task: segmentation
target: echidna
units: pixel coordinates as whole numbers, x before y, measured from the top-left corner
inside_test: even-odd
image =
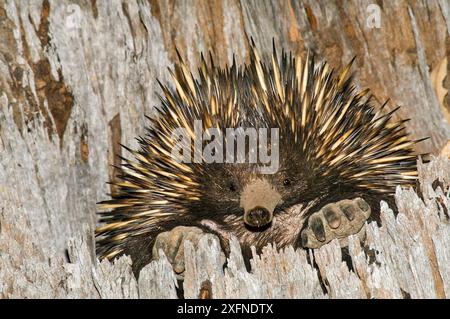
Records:
[[[316,63],[313,55],[308,53],[305,60],[283,52],[279,60],[274,46],[271,60],[263,62],[253,44],[250,63],[239,68],[234,61],[231,67],[220,68],[214,65],[212,57],[207,64],[202,54],[198,77],[194,77],[180,57],[172,75],[174,88],[160,83],[163,94],[157,116],[149,119],[150,123],[145,136],[139,138],[140,149],[136,151],[128,149],[133,159],[125,159],[120,171],[119,181],[114,183],[119,190],[110,200],[103,202],[102,226],[97,229],[97,252],[100,257],[111,259],[123,254],[131,255],[136,273],[152,259],[152,246],[158,234],[179,225],[194,226],[220,235],[233,234],[239,239],[243,247],[255,246],[259,249],[271,242],[280,247],[288,245],[301,246],[300,233],[310,215],[329,203],[360,197],[371,206],[374,219],[380,200],[391,196],[398,185],[413,185],[417,177],[416,158],[413,152],[414,141],[409,139],[402,121],[393,121],[392,116],[394,111],[384,114],[374,107],[368,90],[359,91],[352,83],[351,62],[338,75],[324,62]],[[272,144],[270,151],[279,153],[278,170],[272,174],[263,174],[256,163],[221,163],[202,161],[181,162],[172,155],[172,151],[180,140],[172,135],[175,129],[184,128],[191,138],[195,138],[194,125],[201,119],[202,129],[215,128],[219,135],[225,136],[227,128],[279,128],[279,140],[276,150]],[[246,140],[245,158],[255,151]],[[225,150],[226,145],[219,143],[212,153]],[[193,141],[187,148],[195,151]],[[295,204],[302,209],[291,210]]]

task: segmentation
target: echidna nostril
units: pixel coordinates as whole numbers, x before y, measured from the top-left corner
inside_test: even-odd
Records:
[[[266,225],[271,222],[272,216],[272,214],[266,209],[262,207],[257,207],[245,213],[244,218],[244,222],[248,225],[254,227],[261,227]]]

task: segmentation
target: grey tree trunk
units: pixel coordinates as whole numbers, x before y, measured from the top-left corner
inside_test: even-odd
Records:
[[[100,263],[95,259],[93,231],[97,222],[96,202],[107,199],[107,193],[113,191],[105,182],[115,176],[110,164],[118,164],[119,143],[135,147],[134,137],[142,133],[146,122],[144,114],[151,114],[154,105],[158,105],[156,78],[168,80],[167,68],[176,60],[175,46],[193,69],[197,65],[200,51],[212,50],[218,64],[230,63],[233,55],[242,63],[248,59],[250,35],[254,38],[261,51],[270,53],[272,37],[281,46],[301,56],[309,49],[328,60],[333,67],[341,67],[356,55],[356,81],[362,87],[369,87],[380,104],[390,97],[389,109],[403,105],[395,116],[412,118],[407,127],[414,138],[432,137],[419,146],[418,152],[440,153],[450,136],[449,58],[450,48],[450,3],[445,0],[413,2],[389,1],[378,7],[370,6],[371,1],[290,1],[143,1],[0,0],[0,297],[97,298],[176,298],[175,277],[167,260],[163,259],[146,266],[137,282],[132,274],[129,259],[124,257],[111,264],[105,261]],[[232,242],[232,253],[225,272],[221,268],[217,241],[204,240],[196,250],[187,243],[186,258],[185,297],[196,298],[203,280],[210,279],[214,297],[318,297],[393,297],[440,298],[450,296],[450,227],[448,221],[450,173],[450,161],[442,158],[420,167],[422,200],[411,190],[398,190],[396,197],[400,213],[396,219],[386,205],[382,204],[383,226],[367,225],[367,241],[376,254],[377,263],[369,263],[356,238],[348,239],[355,272],[342,263],[337,241],[311,252],[318,265],[318,271],[306,263],[307,251],[280,250],[268,246],[262,256],[255,256],[251,274],[245,270],[237,241]],[[325,294],[320,287],[317,271],[328,282]],[[441,180],[445,189],[436,188],[436,179]]]

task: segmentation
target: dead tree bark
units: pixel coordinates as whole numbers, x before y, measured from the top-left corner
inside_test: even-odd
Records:
[[[308,49],[328,60],[333,67],[340,67],[356,55],[356,81],[362,87],[369,87],[380,104],[390,97],[389,109],[402,104],[396,116],[412,118],[407,127],[414,138],[431,136],[418,151],[438,153],[450,136],[450,97],[447,93],[450,83],[448,58],[450,50],[450,6],[446,0],[418,2],[388,2],[379,7],[380,27],[369,21],[376,10],[369,1],[340,2],[324,1],[281,2],[224,0],[204,1],[92,1],[46,0],[36,1],[0,0],[0,297],[86,297],[91,298],[126,297],[176,297],[174,276],[167,261],[161,260],[146,267],[138,282],[133,278],[128,258],[122,258],[113,265],[95,260],[92,235],[97,221],[95,203],[106,198],[110,189],[104,182],[115,175],[109,164],[117,164],[116,154],[120,154],[119,142],[134,148],[134,137],[143,132],[145,121],[144,114],[151,114],[153,106],[158,104],[156,76],[165,82],[169,73],[165,70],[176,60],[175,45],[193,69],[198,62],[200,51],[212,50],[218,64],[230,63],[234,52],[239,62],[245,62],[249,55],[249,37],[253,37],[263,52],[271,52],[273,37],[279,46],[302,56]],[[306,264],[306,252],[289,250],[278,252],[269,246],[263,255],[254,259],[252,273],[246,271],[236,242],[225,274],[215,260],[215,242],[205,241],[197,250],[187,247],[187,272],[184,286],[186,297],[197,297],[200,283],[207,278],[212,281],[214,297],[401,297],[408,293],[411,297],[450,297],[450,262],[449,225],[445,218],[450,203],[444,191],[430,187],[437,178],[449,186],[450,162],[442,159],[421,167],[423,201],[412,191],[398,191],[397,200],[401,214],[395,219],[389,209],[383,205],[384,227],[367,226],[368,242],[377,254],[378,264],[370,264],[354,239],[349,239],[355,272],[351,272],[341,262],[336,242],[314,252],[321,276],[329,283],[325,296],[320,288],[315,269]]]

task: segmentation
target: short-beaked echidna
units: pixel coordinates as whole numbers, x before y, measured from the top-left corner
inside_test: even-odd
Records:
[[[236,235],[242,246],[254,245],[259,249],[269,243],[275,243],[279,248],[288,245],[300,246],[299,235],[307,217],[328,203],[350,198],[361,197],[371,206],[375,215],[380,200],[391,196],[398,185],[413,185],[417,177],[416,158],[413,152],[414,141],[409,139],[402,121],[393,121],[391,112],[383,114],[382,108],[373,107],[368,89],[360,91],[352,84],[351,63],[336,75],[326,62],[316,63],[313,55],[308,53],[304,59],[283,52],[279,58],[274,48],[272,58],[264,62],[252,44],[250,63],[239,68],[234,61],[231,67],[220,68],[203,58],[197,76],[193,76],[181,58],[171,73],[173,80],[171,87],[161,84],[161,102],[157,116],[150,118],[146,135],[139,138],[140,150],[129,150],[132,159],[125,159],[120,169],[119,181],[113,183],[119,190],[103,203],[102,224],[97,230],[97,252],[100,257],[110,259],[123,254],[131,255],[135,273],[152,260],[152,244],[156,236],[179,225],[194,226],[220,234]],[[279,168],[274,174],[262,174],[254,163],[232,163],[180,162],[172,157],[172,151],[178,140],[171,135],[176,128],[185,128],[193,139],[195,120],[201,120],[203,130],[214,127],[225,135],[226,128],[279,128]],[[248,210],[260,206],[270,213],[270,223],[259,228],[244,219]],[[291,210],[294,205],[302,209]]]

